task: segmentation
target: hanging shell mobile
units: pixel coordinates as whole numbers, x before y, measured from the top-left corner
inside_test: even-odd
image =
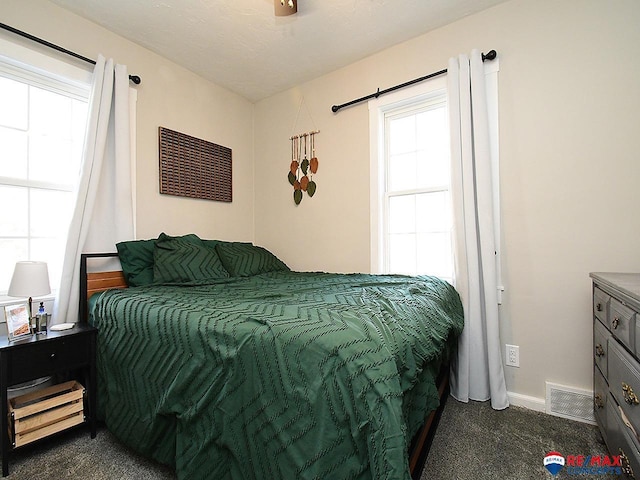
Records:
[[[293,196],[295,204],[299,205],[303,197],[303,192],[307,192],[308,196],[312,198],[315,193],[318,185],[313,181],[313,175],[318,171],[318,160],[315,154],[315,142],[314,135],[320,131],[315,131],[298,135],[291,137],[291,157],[290,170],[288,174],[288,181],[294,187]],[[309,154],[312,159],[307,159]]]

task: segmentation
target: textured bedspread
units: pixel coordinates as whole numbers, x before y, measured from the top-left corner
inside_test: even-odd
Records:
[[[409,479],[407,455],[409,442],[429,412],[438,406],[435,377],[442,359],[447,356],[463,326],[462,307],[455,289],[437,278],[281,272],[276,272],[196,286],[158,286],[113,290],[94,296],[91,322],[98,327],[99,410],[110,430],[135,450],[175,467],[179,479]]]

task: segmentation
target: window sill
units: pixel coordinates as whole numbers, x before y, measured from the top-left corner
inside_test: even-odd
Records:
[[[5,293],[0,295],[0,307],[4,307],[4,306],[28,301],[28,297],[11,297]],[[33,297],[33,303],[39,302],[43,302],[54,301],[56,296],[57,291],[53,291],[53,292],[45,296]]]

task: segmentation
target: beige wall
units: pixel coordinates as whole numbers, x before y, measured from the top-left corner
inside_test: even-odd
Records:
[[[141,76],[143,82],[135,88],[138,92],[137,113],[137,238],[155,237],[162,231],[172,234],[195,232],[202,237],[237,240],[253,240],[253,105],[241,97],[215,85],[163,58],[104,29],[44,0],[1,0],[0,5],[0,17],[4,23],[52,42],[90,58],[96,58],[99,53],[129,67],[129,73]],[[158,126],[163,126],[231,148],[233,157],[233,202],[229,204],[160,195],[158,185]],[[2,30],[0,34],[1,38],[22,41],[18,37]],[[35,46],[32,42],[23,41],[25,45]]]
[[[640,41],[640,3],[636,0],[514,0],[467,18],[258,103],[255,110],[256,140],[256,240],[282,255],[293,268],[338,271],[367,271],[369,267],[369,150],[367,105],[354,106],[333,115],[329,107],[446,67],[448,57],[474,49],[497,49],[500,59],[499,86],[501,174],[505,292],[502,310],[502,342],[520,345],[520,368],[505,367],[509,392],[543,399],[546,380],[581,388],[592,389],[590,271],[640,271],[640,187],[640,161],[638,155],[638,113],[640,109],[640,61],[636,52]],[[286,177],[289,161],[289,135],[317,128],[318,188],[316,195],[295,207]],[[302,98],[304,102],[296,127],[292,128]]]

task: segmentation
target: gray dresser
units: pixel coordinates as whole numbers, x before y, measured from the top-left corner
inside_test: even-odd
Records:
[[[590,273],[593,283],[593,332],[594,354],[594,411],[596,420],[611,455],[621,455],[623,470],[631,477],[640,479],[640,360],[640,287],[640,274],[622,273]]]

